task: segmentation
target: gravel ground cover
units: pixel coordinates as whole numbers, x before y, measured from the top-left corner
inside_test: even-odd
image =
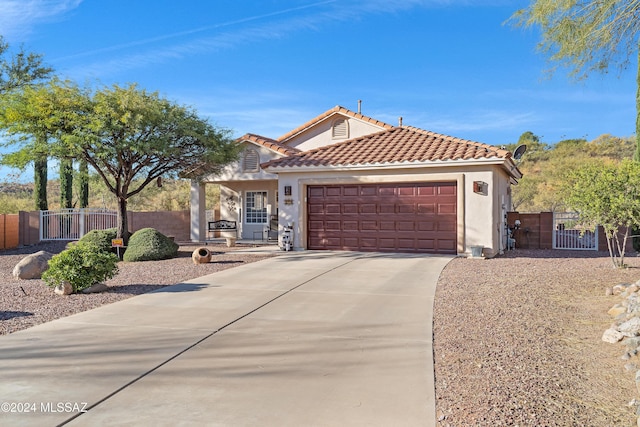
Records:
[[[93,294],[75,294],[67,296],[59,296],[54,294],[52,289],[41,280],[20,280],[13,277],[12,272],[15,265],[27,254],[43,250],[57,254],[65,248],[66,242],[49,242],[18,249],[0,251],[0,335],[7,334],[56,319],[118,301],[184,281],[273,256],[267,253],[238,252],[243,246],[228,247],[221,245],[207,245],[213,254],[211,263],[195,265],[190,257],[198,246],[184,245],[179,248],[178,257],[166,260],[129,263],[119,262],[119,274],[105,283],[111,288],[108,292]]]
[[[622,345],[601,342],[602,333],[613,322],[607,312],[620,298],[606,295],[606,288],[622,283],[633,283],[640,279],[640,257],[628,257],[629,269],[614,269],[606,253],[563,251],[516,250],[491,260],[455,259],[445,268],[439,280],[434,306],[434,344],[438,426],[636,426],[635,408],[627,404],[638,395],[634,380],[635,371],[625,371]],[[638,366],[638,358],[630,360]]]

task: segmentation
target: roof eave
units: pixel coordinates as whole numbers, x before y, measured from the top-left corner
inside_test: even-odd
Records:
[[[514,164],[512,168],[506,165],[510,159],[496,158],[485,158],[487,159],[447,160],[439,160],[424,162],[399,162],[358,164],[344,165],[319,165],[287,166],[271,166],[265,163],[263,168],[266,172],[273,173],[293,173],[302,171],[317,172],[329,171],[334,172],[361,170],[400,169],[430,168],[437,167],[471,166],[490,165],[502,165],[511,177],[518,179],[523,176]]]

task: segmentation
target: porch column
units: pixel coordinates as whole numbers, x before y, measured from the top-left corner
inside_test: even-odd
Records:
[[[191,180],[190,197],[190,235],[191,241],[195,242],[204,241],[206,238],[206,205],[205,186],[206,184]]]

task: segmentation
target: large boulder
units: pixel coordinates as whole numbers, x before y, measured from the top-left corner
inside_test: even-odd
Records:
[[[48,263],[51,258],[54,255],[46,251],[41,251],[31,254],[22,259],[13,269],[13,276],[19,279],[41,279],[42,273],[48,269]]]

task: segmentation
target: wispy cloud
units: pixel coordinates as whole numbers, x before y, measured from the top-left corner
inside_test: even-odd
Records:
[[[251,16],[214,25],[160,35],[126,43],[83,52],[55,59],[61,62],[76,58],[96,56],[111,52],[115,53],[135,49],[134,53],[115,55],[110,59],[81,64],[77,69],[66,70],[69,75],[83,74],[96,78],[105,75],[112,75],[134,69],[160,65],[173,60],[220,51],[251,43],[286,37],[304,30],[317,30],[328,24],[361,19],[371,14],[397,13],[419,7],[437,7],[487,4],[479,0],[370,0],[366,2],[351,0],[325,0],[263,14]],[[186,41],[169,43],[173,40],[186,39]]]
[[[432,130],[438,132],[461,136],[468,135],[478,132],[514,130],[527,129],[540,120],[535,114],[530,112],[520,112],[496,110],[480,110],[478,111],[471,111],[455,117],[445,116],[425,118],[424,121],[416,126]],[[479,141],[489,143],[496,143],[496,141]]]
[[[35,25],[57,19],[80,5],[83,0],[0,0],[0,33],[10,41],[20,41],[30,33]]]

